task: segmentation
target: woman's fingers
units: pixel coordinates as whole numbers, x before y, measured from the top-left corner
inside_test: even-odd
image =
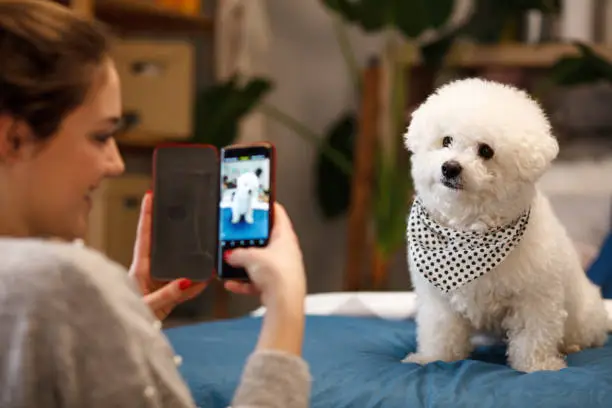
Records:
[[[179,279],[165,285],[157,290],[144,296],[144,301],[159,318],[164,318],[173,309],[178,305],[199,295],[207,286],[208,282],[193,283],[186,279]]]
[[[148,268],[147,263],[148,265],[150,254],[150,242],[152,218],[152,192],[147,192],[142,200],[140,213],[136,233],[132,264],[130,270],[136,273],[144,273]]]
[[[256,295],[260,293],[255,286],[249,283],[234,281],[227,281],[224,285],[227,290],[234,293],[244,295]]]
[[[285,209],[282,205],[275,201],[274,206],[274,221],[271,239],[278,239],[277,236],[280,237],[288,233],[286,231],[292,231],[293,229],[291,221]]]

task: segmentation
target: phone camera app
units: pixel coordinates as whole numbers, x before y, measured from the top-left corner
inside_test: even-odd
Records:
[[[260,156],[227,157],[223,160],[221,176],[222,176],[220,211],[220,239],[225,242],[224,247],[233,247],[258,244],[263,244],[268,237],[269,221],[270,181],[270,163],[268,157]]]

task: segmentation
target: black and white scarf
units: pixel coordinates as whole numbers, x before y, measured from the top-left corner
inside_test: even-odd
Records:
[[[408,220],[407,231],[409,254],[419,273],[445,294],[475,280],[498,266],[522,239],[529,220],[530,210],[528,210],[513,222],[484,232],[472,231],[461,231],[439,225],[430,216],[418,198],[414,202]]]

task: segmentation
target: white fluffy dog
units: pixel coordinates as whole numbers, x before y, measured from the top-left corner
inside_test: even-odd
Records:
[[[254,204],[257,199],[260,183],[258,176],[255,172],[247,172],[240,175],[237,179],[236,185],[237,184],[235,193],[232,200],[231,211],[232,209],[232,217],[231,222],[234,224],[238,223],[243,216],[246,223],[252,224],[254,221],[254,217],[253,210]]]
[[[437,90],[414,113],[404,141],[412,154],[412,175],[417,195],[408,220],[409,267],[419,304],[416,319],[418,327],[417,352],[408,355],[404,361],[422,364],[438,360],[453,361],[467,358],[472,350],[472,334],[485,332],[505,338],[508,342],[509,364],[518,371],[557,370],[566,367],[564,354],[585,348],[603,345],[607,338],[608,321],[600,291],[586,277],[576,251],[565,230],[556,217],[548,201],[534,184],[557,155],[559,148],[546,116],[537,103],[524,92],[512,87],[480,79],[467,79],[450,83]]]

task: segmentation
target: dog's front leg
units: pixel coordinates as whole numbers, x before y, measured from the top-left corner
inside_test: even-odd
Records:
[[[567,367],[566,363],[559,351],[559,347],[562,343],[565,321],[567,315],[562,304],[553,297],[540,296],[535,296],[525,299],[517,299],[517,304],[513,306],[513,312],[504,320],[503,324],[508,336],[508,359],[512,368],[523,372],[546,371],[555,371]]]
[[[232,214],[231,223],[234,224],[238,223],[240,221],[240,217],[241,217],[240,213],[236,207],[236,205],[232,206]]]
[[[254,222],[254,212],[252,207],[250,207],[247,211],[245,217],[245,221],[249,224],[253,224]]]
[[[421,364],[425,364],[435,361],[442,361],[449,362],[462,360],[468,357],[472,349],[471,338],[472,329],[469,321],[451,309],[444,299],[427,296],[418,307],[416,319],[417,325],[417,352],[408,354],[403,361]]]

